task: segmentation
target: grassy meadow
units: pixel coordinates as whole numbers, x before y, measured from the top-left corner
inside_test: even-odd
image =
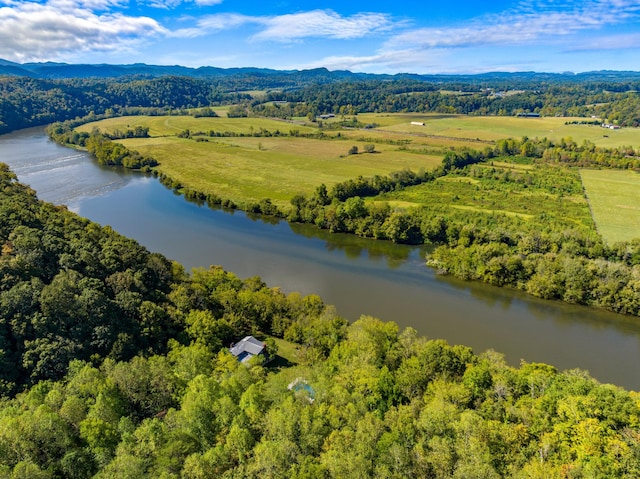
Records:
[[[161,163],[156,169],[192,189],[206,193],[214,193],[224,198],[229,198],[238,203],[269,198],[276,204],[285,205],[296,193],[311,194],[320,183],[329,186],[359,176],[383,175],[407,168],[414,170],[433,168],[442,162],[440,154],[402,150],[396,145],[369,139],[365,141],[352,138],[317,139],[292,136],[201,137],[202,141],[176,137],[178,133],[188,129],[193,132],[229,132],[249,135],[262,129],[273,132],[295,130],[302,134],[320,131],[315,127],[294,124],[278,120],[258,118],[202,118],[161,116],[157,117],[119,117],[84,125],[78,130],[91,131],[95,126],[104,132],[122,131],[139,126],[149,127],[150,138],[118,140],[129,148],[153,157]],[[375,153],[364,153],[365,144],[375,143]],[[357,146],[361,153],[353,155],[346,154],[352,146]],[[338,132],[329,132],[333,137]]]
[[[547,138],[554,140],[570,137],[578,144],[588,140],[601,147],[612,147],[624,145],[640,147],[640,129],[627,128],[611,130],[592,125],[564,124],[573,121],[584,121],[586,118],[557,117],[525,118],[521,117],[420,114],[413,113],[409,114],[362,114],[357,116],[361,123],[376,123],[380,125],[376,130],[404,134],[425,136],[429,135],[476,142],[475,148],[481,148],[478,142],[492,142],[499,139],[529,137]],[[425,123],[425,126],[411,125],[412,121]]]
[[[403,169],[430,169],[440,164],[444,152],[453,147],[483,148],[502,138],[545,137],[555,140],[570,137],[579,144],[586,140],[603,147],[640,146],[640,129],[607,130],[597,126],[564,123],[585,120],[580,118],[533,118],[424,114],[359,114],[356,119],[369,128],[319,129],[318,125],[301,118],[294,121],[264,118],[227,118],[225,108],[217,108],[218,118],[179,116],[137,116],[112,118],[81,126],[77,130],[90,131],[97,126],[102,132],[124,131],[140,126],[149,127],[150,138],[118,140],[130,148],[155,158],[160,164],[156,169],[192,189],[230,199],[237,203],[252,202],[267,198],[284,207],[295,194],[311,194],[321,182],[329,186],[359,176],[383,175]],[[501,213],[527,220],[545,213],[568,223],[586,224],[591,221],[586,201],[582,195],[559,195],[538,189],[501,189],[495,182],[490,185],[484,180],[451,177],[379,198],[398,208],[406,208],[427,203],[437,203],[459,211],[480,211]],[[605,170],[599,171],[583,170],[582,178],[599,231],[608,242],[640,237],[640,201],[634,193],[640,185],[639,176],[628,172]],[[521,165],[495,160],[490,168],[533,173],[533,165]],[[290,133],[313,134],[321,131],[327,136],[322,139],[295,136]],[[287,136],[251,136],[266,131],[273,133],[277,131]],[[375,153],[364,153],[366,144],[375,144]],[[179,138],[178,134],[189,129],[193,138]],[[352,146],[358,146],[359,154],[346,154]],[[330,124],[344,119],[338,116],[323,123]],[[210,131],[224,136],[208,136]],[[425,125],[411,125],[421,121]]]
[[[528,222],[544,222],[552,220],[568,227],[595,228],[587,202],[581,192],[580,177],[576,171],[567,168],[525,165],[503,162],[495,162],[491,164],[481,164],[473,166],[471,175],[449,175],[432,182],[381,195],[370,201],[385,201],[398,208],[410,208],[426,204],[444,214],[455,211],[460,212],[464,211],[505,215]],[[512,181],[506,182],[496,179],[508,172],[512,179],[519,176],[527,181]],[[483,177],[482,170],[491,170],[493,177]],[[478,177],[474,177],[474,170],[478,172]]]
[[[581,169],[582,180],[594,220],[600,233],[604,240],[611,244],[620,241],[625,241],[640,237],[640,175],[632,171],[624,170],[601,170]]]
[[[83,125],[77,128],[78,131],[91,131],[95,126],[104,132],[112,132],[116,130],[124,131],[129,128],[133,129],[137,126],[149,127],[149,133],[150,137],[165,136],[174,136],[187,129],[204,132],[210,131],[249,134],[262,128],[273,132],[277,130],[287,133],[293,129],[297,130],[301,133],[312,133],[318,129],[313,126],[307,126],[282,120],[262,118],[245,118],[205,117],[195,118],[191,116],[128,116],[124,117],[115,117]],[[216,112],[220,115],[224,115],[226,110],[216,108]]]

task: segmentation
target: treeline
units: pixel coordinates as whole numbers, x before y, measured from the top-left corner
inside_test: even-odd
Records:
[[[521,156],[526,158],[539,159],[547,163],[560,163],[580,167],[601,167],[621,169],[640,169],[640,151],[632,146],[622,146],[609,148],[596,146],[593,142],[585,140],[579,145],[570,137],[562,138],[559,142],[554,142],[545,138],[540,139],[523,137],[522,139],[508,139],[498,140],[493,150],[495,155]]]
[[[138,127],[123,132],[117,131],[107,135],[95,130],[90,133],[77,131],[72,129],[69,122],[57,123],[47,126],[47,135],[61,145],[83,147],[101,164],[109,166],[120,166],[131,169],[141,169],[148,171],[151,167],[159,165],[157,161],[150,157],[142,155],[136,151],[128,149],[122,144],[112,141],[114,139],[140,137],[148,137],[148,128]]]
[[[369,178],[360,177],[333,185],[329,192],[324,184],[317,187],[313,195],[306,197],[302,195],[295,195],[291,201],[291,208],[286,216],[289,221],[311,223],[321,228],[334,232],[352,233],[364,237],[389,240],[397,243],[416,244],[436,242],[432,235],[426,236],[409,213],[394,210],[385,202],[366,204],[363,198],[377,196],[385,193],[428,182],[445,175],[454,169],[480,162],[488,158],[487,153],[468,149],[458,151],[448,151],[443,160],[441,166],[431,171],[421,171],[417,173],[410,170],[394,172],[385,177],[379,175]]]
[[[640,241],[634,241],[606,248],[595,239],[579,235],[574,231],[567,231],[566,234],[536,233],[522,234],[515,245],[495,240],[478,240],[474,237],[471,243],[441,246],[431,254],[428,263],[444,272],[466,280],[480,280],[491,284],[516,288],[538,297],[603,308],[614,312],[640,316],[640,284],[637,279],[640,261]]]
[[[636,81],[577,81],[549,82],[533,79],[473,79],[437,78],[420,80],[407,78],[335,81],[325,82],[320,78],[302,81],[297,88],[288,91],[270,90],[264,98],[253,98],[244,91],[255,89],[251,74],[235,78],[209,79],[174,76],[146,79],[126,77],[107,79],[88,78],[56,80],[35,79],[23,77],[0,77],[0,134],[22,128],[82,117],[92,113],[98,115],[140,108],[150,108],[167,113],[222,104],[234,105],[229,114],[233,116],[259,115],[284,118],[307,116],[312,119],[322,114],[352,115],[363,112],[432,112],[448,114],[495,115],[512,115],[523,112],[535,112],[549,116],[597,116],[623,126],[639,126],[640,84]],[[195,115],[212,114],[208,109]],[[279,88],[279,83],[264,88]]]
[[[328,134],[322,131],[303,133],[297,128],[291,128],[287,132],[279,129],[271,130],[261,127],[257,129],[250,127],[249,132],[233,131],[226,130],[222,131],[218,130],[198,131],[185,129],[175,135],[180,138],[190,138],[197,139],[205,137],[216,138],[251,137],[296,137],[327,140],[332,139],[346,139],[340,132],[333,134]]]
[[[101,164],[109,166],[121,166],[131,169],[142,169],[147,170],[151,167],[156,166],[158,163],[154,158],[142,155],[135,150],[131,150],[119,143],[113,141],[98,132],[89,135],[84,145],[89,153]]]
[[[266,96],[267,103],[255,99],[251,106],[253,112],[261,115],[288,118],[294,116],[333,114],[350,115],[367,112],[412,112],[481,115],[513,115],[524,112],[535,112],[547,116],[587,116],[595,115],[624,126],[635,127],[640,126],[640,97],[637,93],[640,83],[630,82],[622,84],[615,82],[548,83],[535,81],[527,82],[469,82],[433,83],[414,80],[399,80],[393,81],[369,80],[365,81],[347,81],[329,84],[313,85],[297,90],[284,92],[272,91]]]

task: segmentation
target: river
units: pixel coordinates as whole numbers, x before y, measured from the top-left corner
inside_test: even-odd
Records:
[[[65,205],[72,211],[135,239],[152,251],[157,251],[183,264],[187,269],[220,265],[242,277],[259,276],[270,285],[286,291],[320,295],[326,303],[335,305],[339,314],[351,320],[365,314],[396,322],[402,327],[410,326],[429,338],[445,338],[449,343],[469,345],[478,353],[490,348],[503,353],[510,364],[518,365],[521,360],[551,364],[561,369],[586,369],[596,379],[640,391],[640,320],[593,309],[533,298],[520,292],[438,276],[424,265],[424,250],[345,235],[332,235],[307,225],[290,225],[286,222],[250,217],[243,213],[214,210],[188,202],[148,176],[99,166],[84,153],[61,147],[48,140],[41,127],[0,136],[0,161],[9,164],[20,180],[34,188],[42,200]]]

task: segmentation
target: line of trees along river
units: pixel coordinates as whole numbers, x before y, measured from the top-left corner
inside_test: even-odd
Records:
[[[305,294],[315,293],[337,308],[338,313],[352,320],[366,314],[397,322],[402,327],[411,326],[430,338],[443,338],[451,343],[471,345],[476,352],[491,348],[503,353],[511,364],[517,364],[520,360],[550,363],[562,369],[575,368],[587,369],[597,379],[635,389],[640,388],[640,372],[633,366],[640,356],[640,323],[631,318],[582,307],[534,299],[514,291],[439,277],[424,265],[424,253],[421,249],[323,232],[311,227],[251,217],[239,212],[216,211],[189,203],[148,176],[102,168],[84,154],[61,147],[49,141],[41,129],[30,129],[0,137],[0,158],[14,170],[21,181],[31,185],[42,199],[61,204],[94,221],[110,225],[118,231],[137,240],[152,251],[158,251],[190,268],[218,264],[242,277],[259,276],[270,285]]]

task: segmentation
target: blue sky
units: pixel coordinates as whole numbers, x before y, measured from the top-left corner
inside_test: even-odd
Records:
[[[16,62],[49,61],[76,63],[143,63],[169,65],[301,69],[321,67],[373,73],[475,73],[493,71],[579,72],[597,70],[640,70],[640,0],[537,0],[480,2],[476,1],[335,1],[319,2],[279,0],[275,1],[199,0],[0,0],[0,58]]]

